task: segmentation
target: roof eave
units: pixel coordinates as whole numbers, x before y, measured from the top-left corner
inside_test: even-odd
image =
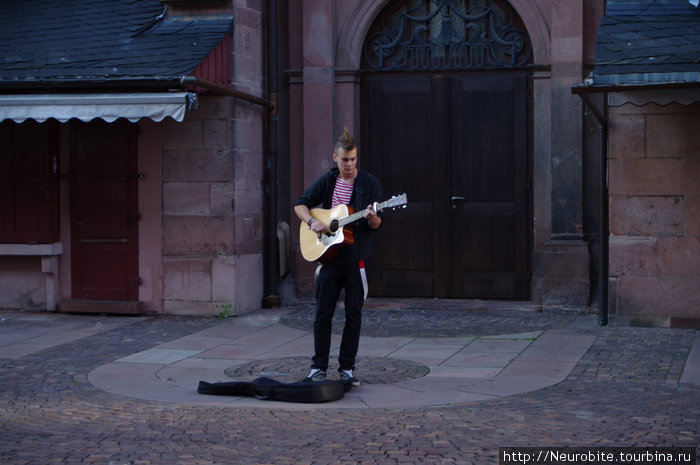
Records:
[[[700,81],[688,81],[686,82],[670,82],[656,83],[634,84],[618,84],[612,85],[608,84],[594,85],[588,85],[584,83],[572,85],[572,94],[579,94],[613,92],[619,92],[645,90],[685,89],[689,89],[700,88]]]
[[[219,95],[231,96],[266,108],[270,111],[276,112],[276,102],[247,93],[239,91],[230,86],[225,86],[192,76],[143,76],[139,77],[117,78],[97,78],[34,80],[0,80],[0,94],[15,92],[44,93],[48,91],[74,92],[78,91],[82,92],[121,91],[180,91],[184,90],[195,91],[203,89]]]
[[[0,92],[21,91],[43,92],[48,91],[71,91],[75,90],[88,91],[113,90],[117,89],[126,90],[143,90],[147,89],[162,90],[170,89],[179,91],[182,87],[182,76],[136,76],[132,77],[122,77],[118,78],[110,77],[53,78],[49,79],[0,79]]]

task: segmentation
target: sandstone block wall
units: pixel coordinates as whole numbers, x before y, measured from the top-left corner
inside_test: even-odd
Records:
[[[610,314],[652,316],[656,319],[667,319],[673,317],[698,317],[700,310],[700,105],[683,106],[676,104],[665,106],[650,104],[640,107],[628,104],[620,107],[612,107],[609,130],[610,284]]]

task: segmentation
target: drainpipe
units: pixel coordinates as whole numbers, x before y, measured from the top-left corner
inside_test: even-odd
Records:
[[[278,189],[277,169],[278,141],[278,110],[276,104],[278,100],[277,31],[277,5],[276,0],[266,0],[266,36],[265,57],[267,73],[267,96],[275,105],[266,116],[264,136],[264,218],[263,270],[264,275],[262,304],[264,308],[274,308],[280,306],[280,298],[278,291],[279,272],[277,234],[277,220],[278,214],[277,207]]]
[[[197,87],[206,89],[221,95],[231,96],[248,102],[254,104],[262,106],[266,108],[271,112],[276,112],[276,106],[275,102],[236,90],[231,87],[224,86],[219,84],[192,76],[182,76],[180,79],[180,84],[181,88],[190,87]]]
[[[600,167],[600,248],[600,271],[599,282],[600,296],[598,321],[599,325],[604,326],[608,325],[608,303],[609,291],[608,287],[609,271],[609,210],[608,187],[608,136],[607,113],[607,104],[605,110],[606,114],[603,121],[599,121],[600,141],[601,146]],[[607,93],[603,98],[607,100]]]
[[[608,190],[608,124],[607,105],[604,103],[604,108],[603,113],[599,110],[588,94],[584,93],[578,94],[597,119],[599,126],[600,148],[600,162],[599,166],[600,170],[599,240],[600,244],[599,258],[600,262],[599,283],[599,300],[598,321],[599,325],[604,326],[608,325],[608,284],[609,262],[609,223]],[[603,98],[605,103],[607,100],[607,93],[603,93]]]

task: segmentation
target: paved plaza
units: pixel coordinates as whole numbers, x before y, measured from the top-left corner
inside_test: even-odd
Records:
[[[696,330],[630,327],[612,321],[608,327],[598,327],[596,315],[546,312],[516,304],[483,308],[477,303],[406,301],[369,301],[363,316],[363,331],[356,374],[364,382],[339,401],[322,404],[294,404],[239,397],[197,394],[197,381],[251,380],[262,375],[286,382],[298,381],[307,373],[312,342],[312,305],[266,310],[231,318],[80,315],[10,311],[0,312],[0,464],[472,464],[498,464],[498,448],[519,446],[652,447],[698,447],[700,440],[700,338]],[[343,315],[339,310],[335,323],[334,347],[337,352]]]

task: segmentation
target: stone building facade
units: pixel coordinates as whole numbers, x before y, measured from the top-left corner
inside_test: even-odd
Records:
[[[188,49],[190,61],[163,71],[155,66],[168,61],[126,56],[139,78],[117,72],[87,79],[80,63],[68,64],[60,76],[36,78],[30,71],[0,66],[0,98],[41,91],[51,93],[188,94],[199,102],[177,117],[143,115],[103,127],[100,114],[83,122],[112,132],[122,125],[136,138],[137,170],[138,237],[135,256],[137,272],[126,281],[139,283],[131,295],[115,298],[84,298],[74,284],[84,271],[78,254],[72,170],[74,141],[85,129],[70,116],[64,121],[52,114],[57,143],[56,171],[47,174],[47,183],[58,186],[58,215],[51,213],[59,234],[39,243],[12,239],[0,243],[0,307],[111,311],[133,310],[171,314],[237,314],[312,297],[314,265],[303,260],[297,245],[299,224],[290,207],[307,185],[332,166],[331,147],[346,126],[358,142],[361,168],[379,173],[387,196],[406,191],[409,204],[404,212],[389,213],[371,270],[371,296],[508,300],[550,310],[602,310],[621,315],[642,315],[664,325],[673,319],[698,317],[698,177],[697,102],[614,102],[612,88],[576,91],[598,67],[600,24],[610,11],[639,3],[597,0],[150,0],[151,18],[134,40],[153,38],[155,32],[186,30],[175,27],[188,20],[203,27],[199,40],[173,35],[180,48],[161,46],[160,56],[180,56]],[[41,49],[51,44],[23,44],[7,39],[2,47]],[[29,127],[21,117],[3,116],[5,126]],[[678,0],[677,14],[694,20],[687,2]],[[399,47],[415,61],[396,59]],[[208,35],[222,20],[229,29]],[[105,2],[87,2],[85,8],[97,8]]]
[[[4,195],[3,220],[36,207],[26,198],[42,198],[55,185],[49,200],[56,227],[38,242],[27,235],[27,228],[41,228],[30,221],[3,221],[1,230],[7,240],[0,244],[0,307],[107,313],[238,314],[259,309],[263,291],[262,211],[263,129],[271,103],[259,97],[264,94],[264,4],[242,1],[199,3],[156,0],[138,3],[126,2],[115,10],[113,2],[88,2],[67,10],[61,2],[36,4],[27,1],[7,11],[5,33],[9,35],[31,34],[30,41],[3,40],[9,55],[34,57],[44,75],[5,64],[2,71],[3,160],[3,194],[36,181],[36,196]],[[34,171],[10,168],[28,152],[30,138],[51,140],[48,147],[39,147]],[[104,54],[111,68],[94,72],[78,52],[82,48],[85,54]],[[28,15],[35,23],[30,31],[18,30],[22,17]],[[56,18],[68,27],[54,32]],[[124,166],[116,166],[118,157],[124,157]],[[61,55],[65,58],[55,63],[51,57]],[[54,43],[61,43],[62,50],[53,50]],[[115,47],[113,41],[131,45]],[[41,33],[47,26],[53,33]]]

